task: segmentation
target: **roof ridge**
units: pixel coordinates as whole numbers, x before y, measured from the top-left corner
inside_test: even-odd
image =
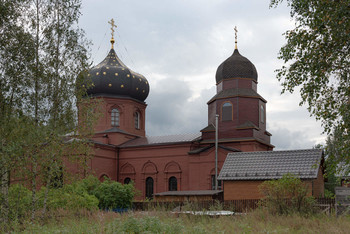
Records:
[[[322,159],[322,149],[300,149],[298,150],[263,151],[247,152],[235,152],[229,153],[225,161],[219,176],[219,179],[226,180],[250,180],[275,179],[282,178],[283,174],[290,173],[296,175],[303,179],[317,178],[318,174],[318,169]]]
[[[158,135],[150,136],[146,135],[146,137],[161,137],[174,136],[178,136],[189,135],[187,136],[192,135],[198,135],[199,137],[200,133],[185,133],[183,134],[176,134],[162,135]]]
[[[311,151],[321,151],[324,149],[296,149],[292,150],[281,150],[265,151],[257,151],[241,152],[236,152],[235,154],[241,153],[242,154],[262,154],[273,153],[290,152],[294,152]],[[232,154],[234,153],[229,153]]]

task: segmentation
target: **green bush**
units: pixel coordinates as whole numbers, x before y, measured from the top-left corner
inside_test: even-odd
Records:
[[[128,208],[132,207],[132,202],[135,194],[135,190],[133,184],[128,184],[122,185],[121,183],[109,180],[106,180],[98,186],[93,192],[94,195],[98,198],[99,202],[99,207],[102,209]]]
[[[88,182],[84,181],[79,181],[73,184],[65,185],[61,188],[55,189],[50,189],[48,193],[47,201],[47,208],[51,210],[59,209],[60,208],[70,210],[75,210],[84,209],[93,210],[98,208],[98,199],[93,195],[88,193],[87,187],[80,185]],[[9,193],[8,197],[9,203],[9,218],[12,220],[19,220],[25,217],[32,208],[32,192],[21,184],[12,184],[9,188]],[[46,188],[43,186],[37,194],[36,208],[40,210],[43,206],[45,197]]]
[[[296,213],[308,213],[313,212],[313,205],[316,200],[312,197],[308,196],[309,191],[307,185],[303,183],[300,179],[290,174],[285,174],[281,179],[277,180],[266,181],[260,185],[259,190],[265,195],[264,204],[268,209],[272,213],[285,214]]]
[[[31,208],[31,193],[28,189],[23,186],[19,184],[14,184],[10,186],[9,191],[8,197],[9,207],[9,219],[13,221],[22,219]]]
[[[75,190],[79,190],[86,191],[88,194],[93,195],[97,187],[100,186],[101,183],[98,178],[91,175],[82,180],[78,181],[75,183],[73,185],[75,189]]]
[[[99,202],[97,198],[93,195],[88,194],[86,191],[80,191],[72,190],[72,185],[62,187],[58,189],[52,189],[49,191],[47,203],[47,208],[53,210],[61,208],[69,210],[78,210],[82,209],[93,210],[98,208],[98,204]],[[44,194],[44,190],[41,190],[40,195],[41,204],[43,199]]]
[[[325,189],[324,192],[324,196],[325,198],[329,198],[334,199],[335,198],[335,194],[331,191],[327,189]]]
[[[67,184],[60,188],[52,188],[47,191],[46,187],[42,187],[37,193],[36,210],[41,210],[44,206],[44,200],[47,193],[46,205],[48,210],[53,211],[60,209],[72,211],[77,211],[82,209],[93,210],[100,208],[104,209],[121,208],[131,208],[135,192],[133,184],[123,185],[114,181],[107,180],[102,183],[95,177],[90,176],[85,179],[75,182],[71,184]],[[12,184],[9,189],[9,194],[8,198],[9,204],[9,219],[12,221],[23,221],[29,214],[32,208],[32,192],[22,185],[20,184]],[[0,193],[0,202],[3,199]],[[1,207],[0,205],[0,214],[2,214]]]
[[[71,184],[66,184],[60,189],[54,189],[50,190],[50,197],[48,207],[51,208],[62,208],[78,210],[79,209],[85,209],[92,210],[98,208],[99,201],[93,193],[94,191],[101,183],[96,177],[90,176],[82,180],[78,181]]]

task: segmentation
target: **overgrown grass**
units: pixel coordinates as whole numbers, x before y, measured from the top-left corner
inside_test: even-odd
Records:
[[[94,212],[84,211],[80,213],[71,213],[61,210],[49,219],[40,221],[34,224],[27,222],[20,224],[13,224],[12,229],[13,233],[349,233],[350,227],[350,217],[338,217],[321,215],[305,216],[294,215],[282,216],[271,215],[263,209],[258,209],[245,215],[213,218],[204,216],[181,215],[178,217],[171,212],[159,211],[135,212],[120,214],[111,212],[95,211]]]

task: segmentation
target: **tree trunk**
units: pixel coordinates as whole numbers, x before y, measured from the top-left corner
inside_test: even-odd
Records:
[[[53,172],[49,171],[46,183],[45,193],[44,197],[43,206],[42,217],[44,218],[46,214],[47,209],[47,205],[48,195],[51,183],[52,173]]]
[[[39,108],[38,102],[39,96],[39,34],[40,24],[39,5],[39,1],[37,0],[36,3],[36,26],[35,45],[35,76],[34,83],[35,81],[34,93],[35,91],[34,98],[35,121],[38,122],[39,118],[38,112]]]
[[[32,171],[33,169],[32,176],[32,206],[31,215],[31,219],[33,222],[35,218],[36,206],[36,185],[37,169],[37,164],[36,159],[33,159],[33,166]]]
[[[7,224],[9,220],[9,207],[8,196],[9,184],[9,180],[8,171],[6,167],[4,167],[0,170],[1,176],[1,189],[2,199],[3,197],[1,204],[1,212],[0,219],[3,223]]]
[[[46,214],[47,206],[48,195],[50,183],[50,177],[49,179],[50,175],[47,180],[47,184],[45,189],[45,193],[43,203],[42,217],[44,218]]]

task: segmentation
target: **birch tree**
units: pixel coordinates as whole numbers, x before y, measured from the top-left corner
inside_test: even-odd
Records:
[[[287,42],[281,49],[278,57],[285,62],[284,66],[277,70],[277,78],[281,83],[283,88],[282,93],[287,92],[293,92],[296,87],[300,87],[301,98],[300,105],[306,104],[310,113],[321,121],[325,133],[330,135],[334,144],[338,146],[334,160],[335,165],[343,165],[348,167],[350,172],[350,70],[350,5],[349,0],[285,0],[291,9],[291,17],[296,21],[295,28],[286,32],[285,35]],[[271,7],[276,7],[284,0],[271,0]]]
[[[1,211],[2,215],[6,220],[7,214],[6,192],[9,182],[9,173],[16,172],[11,177],[29,179],[32,192],[32,207],[31,218],[35,220],[35,215],[38,208],[36,191],[39,186],[45,185],[48,192],[56,176],[65,170],[65,159],[69,156],[79,161],[81,155],[89,155],[90,147],[87,138],[91,131],[93,121],[88,120],[83,128],[77,124],[77,112],[76,103],[86,101],[83,97],[84,92],[80,86],[75,86],[77,75],[88,67],[87,41],[84,36],[84,32],[78,27],[78,21],[80,14],[81,0],[19,0],[17,1],[1,1],[0,11],[5,13],[0,15],[0,45],[1,49],[0,54],[0,102],[1,166],[0,170],[2,191]],[[67,132],[76,139],[68,144],[64,142]],[[87,104],[81,111],[91,112],[92,105]],[[46,206],[44,206],[43,214],[45,214]]]

